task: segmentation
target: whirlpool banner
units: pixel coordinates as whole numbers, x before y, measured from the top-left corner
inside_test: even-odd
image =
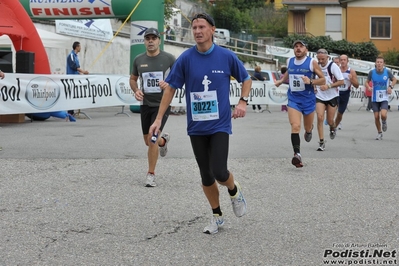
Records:
[[[117,75],[48,75],[26,74],[16,74],[6,73],[6,77],[0,81],[0,114],[37,113],[78,109],[95,108],[111,106],[132,105],[138,105],[141,103],[136,101],[129,84],[129,76]],[[272,82],[253,81],[252,88],[249,99],[249,104],[261,104],[278,105],[287,104],[287,85],[283,85],[277,88]],[[230,101],[233,106],[238,102],[241,95],[241,84],[232,79],[230,86]],[[358,89],[352,88],[351,95],[350,104],[364,104],[367,100],[364,95],[364,87],[360,86]],[[177,89],[171,105],[174,106],[185,106],[185,88]],[[390,97],[390,104],[399,105],[399,90],[395,89]],[[158,81],[154,81],[154,86],[157,86]]]
[[[34,113],[58,111],[87,108],[122,105],[138,104],[134,97],[129,85],[129,76],[111,75],[48,75],[26,74],[17,74],[5,73],[5,78],[0,81],[0,114]]]

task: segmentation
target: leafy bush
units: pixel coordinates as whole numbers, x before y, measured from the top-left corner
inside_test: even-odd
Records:
[[[329,53],[342,54],[346,54],[352,58],[356,58],[362,60],[374,62],[376,58],[380,53],[376,47],[372,42],[364,42],[356,43],[345,40],[334,41],[330,36],[320,36],[314,37],[294,34],[286,37],[283,40],[284,45],[291,48],[294,41],[298,39],[305,41],[308,45],[308,50],[314,52],[321,48],[326,49]]]
[[[384,53],[383,54],[384,60],[386,65],[397,66],[399,66],[399,51],[395,50],[397,49],[395,48],[392,50],[388,49],[388,51]]]

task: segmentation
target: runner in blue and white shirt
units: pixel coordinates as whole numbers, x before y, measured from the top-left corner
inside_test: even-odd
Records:
[[[275,82],[276,87],[280,86],[283,82],[289,78],[288,101],[288,116],[291,127],[291,142],[294,152],[294,156],[290,162],[297,168],[303,167],[302,158],[300,152],[300,140],[299,133],[301,129],[301,120],[303,115],[305,133],[304,136],[305,141],[309,142],[312,138],[312,134],[314,115],[316,104],[315,90],[314,85],[321,85],[325,84],[325,80],[324,75],[316,60],[307,56],[308,51],[307,44],[301,40],[295,40],[293,46],[295,57],[292,57],[287,60],[287,70],[281,78],[281,79]],[[319,77],[318,79],[314,79],[315,75]]]
[[[387,116],[389,95],[392,93],[392,90],[398,80],[393,76],[390,70],[384,67],[385,63],[383,57],[377,57],[376,62],[376,68],[370,71],[368,75],[367,81],[365,85],[367,90],[372,91],[372,107],[374,114],[375,123],[378,133],[376,140],[382,140],[383,134],[381,133],[387,131]],[[368,86],[368,81],[372,81],[372,87]]]

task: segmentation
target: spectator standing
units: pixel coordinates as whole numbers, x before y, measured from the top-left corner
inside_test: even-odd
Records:
[[[167,24],[165,33],[166,35],[166,39],[169,40],[175,40],[175,33],[172,28],[168,25]]]
[[[80,74],[84,74],[86,75],[90,73],[86,70],[83,70],[80,65],[78,54],[81,50],[81,46],[80,42],[75,41],[72,46],[73,50],[71,51],[67,57],[66,74],[72,74],[76,75]],[[74,110],[68,110],[68,114],[72,115],[74,114]]]
[[[365,87],[365,95],[368,100],[366,111],[368,111],[373,112],[372,107],[372,99],[371,101],[372,94],[372,90],[368,90],[366,86]],[[369,81],[368,83],[369,87],[373,88],[372,87],[372,81]]]
[[[254,74],[251,78],[252,80],[265,81],[266,79],[266,78],[262,76],[261,72],[261,68],[260,66],[256,66],[254,70]],[[254,112],[259,113],[263,112],[264,110],[263,111],[261,107],[258,103],[258,105],[252,105],[252,108]],[[256,106],[257,108],[259,110],[256,110]]]

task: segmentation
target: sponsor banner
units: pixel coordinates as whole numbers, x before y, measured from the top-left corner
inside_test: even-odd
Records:
[[[278,87],[275,86],[274,83],[267,81],[252,81],[252,87],[249,99],[248,104],[258,104],[281,105],[286,105],[288,101],[288,97],[287,95],[288,89],[288,85],[283,84]],[[349,102],[350,105],[362,105],[367,104],[368,100],[365,94],[365,86],[360,86],[356,88],[352,86],[351,89],[351,94]],[[230,97],[231,103],[235,104],[239,99],[241,91],[241,86],[236,80],[232,80],[231,84]],[[399,86],[395,86],[395,87],[392,93],[389,97],[389,105],[399,105]]]
[[[6,77],[0,82],[0,114],[32,113],[49,112],[76,109],[112,106],[138,104],[130,87],[129,82],[129,76],[113,75],[45,75],[23,74],[15,74],[7,73]]]
[[[358,72],[368,74],[370,70],[371,70],[375,68],[375,63],[373,62],[359,60],[351,58],[349,58],[348,62],[348,66]],[[293,57],[295,56],[294,51],[293,49],[274,46],[268,45],[266,45],[266,54],[288,58]],[[393,75],[397,78],[399,78],[399,70],[393,69],[391,69]],[[316,58],[317,54],[316,52],[308,52],[308,56],[312,58]],[[329,55],[330,60],[331,60],[336,56]]]
[[[281,47],[276,46],[266,45],[266,54],[274,55],[275,56],[279,56],[283,57],[288,58],[295,56],[294,51],[293,49]]]
[[[112,0],[31,0],[29,6],[32,17],[37,18],[72,18],[87,17],[94,18],[115,17],[112,7]]]
[[[283,84],[277,88],[272,82],[268,81],[252,81],[252,86],[249,97],[248,104],[257,104],[280,105],[286,105],[288,101],[288,97],[287,95],[288,89],[288,85]],[[364,93],[365,87],[360,85],[357,89],[353,87],[351,89],[351,96],[349,102],[350,105],[362,105],[367,104],[368,100]],[[237,104],[241,95],[241,83],[239,83],[235,80],[231,80],[230,85],[230,101],[231,105]],[[184,88],[180,89],[177,89],[171,105],[174,106],[185,106],[185,89]],[[389,104],[394,105],[399,105],[399,86],[395,86],[395,88],[389,98]]]
[[[108,19],[85,19],[81,20],[55,20],[56,32],[57,33],[72,36],[80,37],[90,39],[98,40],[107,42],[111,40],[113,36],[113,32],[110,20]]]
[[[250,92],[248,104],[258,104],[281,105],[286,105],[288,101],[288,97],[287,95],[288,89],[288,85],[283,85],[276,87],[273,82],[253,81],[252,83],[252,87]],[[366,97],[364,93],[365,87],[360,85],[359,88],[351,87],[351,96],[349,102],[350,105],[362,105],[367,104],[368,99]],[[233,105],[237,104],[241,95],[241,84],[234,80],[232,80],[230,84],[230,103]],[[181,89],[177,89],[171,105],[174,106],[185,106],[185,91],[184,87]],[[395,88],[389,98],[389,104],[394,105],[399,105],[399,87],[395,85]]]
[[[24,74],[15,74],[7,73],[6,78],[1,80],[0,91],[0,114],[36,113],[78,109],[95,108],[111,106],[130,105],[138,105],[141,103],[136,101],[129,84],[129,76],[113,75],[46,75]],[[288,85],[283,85],[276,87],[272,82],[253,81],[248,104],[258,104],[281,105],[287,104],[287,97]],[[358,89],[352,88],[351,92],[350,105],[362,105],[367,104],[367,99],[364,94],[364,87],[360,85]],[[241,95],[241,84],[234,80],[231,80],[230,87],[230,101],[232,105],[237,104]],[[176,89],[175,95],[172,101],[171,106],[186,106],[186,99],[185,88]],[[399,88],[396,87],[390,97],[388,102],[392,105],[399,105]]]
[[[149,21],[145,20],[147,21],[132,21],[131,24],[131,37],[130,35],[131,41],[131,45],[136,45],[140,44],[144,45],[144,32],[149,28],[154,28],[158,29],[158,22],[156,21]]]

